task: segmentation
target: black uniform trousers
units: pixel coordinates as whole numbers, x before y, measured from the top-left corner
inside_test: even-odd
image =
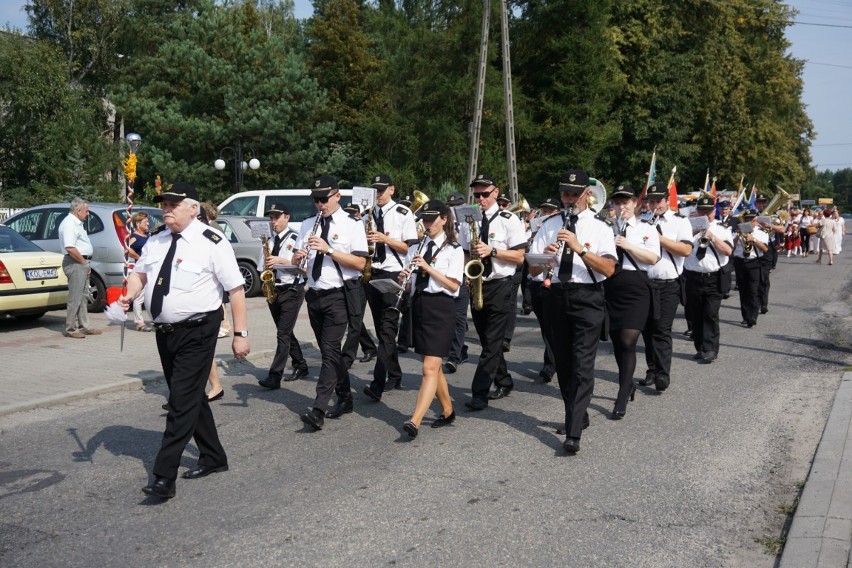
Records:
[[[397,344],[400,349],[407,349],[413,346],[413,330],[410,306],[410,298],[408,295],[404,295],[400,306],[401,318],[398,333]]]
[[[355,300],[360,304],[360,308],[361,317],[349,319],[344,343],[342,349],[342,357],[345,368],[350,369],[357,355],[357,351],[359,343],[366,354],[369,349],[363,346],[362,337],[366,333],[369,338],[369,333],[363,323],[363,317],[364,311],[367,301],[367,292],[366,288],[370,285],[366,283],[362,283],[361,286],[351,289],[350,293],[356,296]],[[376,347],[374,343],[371,351],[375,351]]]
[[[733,257],[734,265],[736,273],[737,285],[740,301],[740,306],[742,318],[746,323],[753,324],[757,322],[760,307],[759,302],[758,292],[761,268],[759,259],[745,259],[738,257]]]
[[[198,465],[219,466],[227,465],[227,457],[219,439],[212,413],[205,390],[215,352],[219,329],[223,318],[223,313],[220,309],[209,314],[206,322],[195,327],[180,327],[169,333],[156,331],[156,343],[166,381],[169,387],[168,413],[161,447],[156,457],[153,472],[155,476],[176,480],[181,457],[190,439],[194,440],[199,452]]]
[[[659,301],[659,310],[650,309],[647,323],[642,331],[647,369],[646,378],[658,378],[667,385],[670,383],[670,373],[673,348],[672,335],[672,328],[674,319],[681,300],[681,284],[679,279],[666,280],[650,279],[650,284],[654,299]]]
[[[602,285],[596,284],[553,283],[544,294],[544,308],[548,315],[546,319],[550,324],[557,375],[565,411],[565,430],[568,438],[581,439],[584,418],[593,394],[596,355],[605,317],[605,300]]]
[[[468,329],[468,311],[470,303],[469,294],[469,287],[463,284],[459,288],[458,296],[454,298],[455,314],[456,312],[454,336],[448,359],[457,362],[461,361],[465,343],[466,333]]]
[[[374,369],[374,376],[371,385],[374,392],[382,393],[387,380],[396,381],[403,378],[396,347],[397,337],[399,330],[399,313],[395,310],[388,309],[396,305],[397,293],[383,293],[373,286],[368,286],[367,297],[377,334],[377,357]],[[373,270],[372,280],[385,279],[391,279],[396,283],[400,273]]]
[[[770,272],[773,266],[772,256],[765,254],[759,257],[758,260],[760,268],[760,277],[758,287],[758,299],[761,309],[768,310],[768,304],[770,288]]]
[[[549,377],[553,376],[555,372],[555,361],[552,346],[552,332],[549,328],[550,323],[547,317],[547,313],[545,305],[545,297],[548,291],[540,281],[527,281],[527,289],[530,295],[530,300],[533,311],[538,321],[544,345],[543,362],[542,372]]]
[[[719,311],[721,306],[722,296],[720,288],[720,276],[719,271],[704,273],[685,270],[687,303],[686,311],[692,326],[692,339],[697,352],[707,355],[713,353],[718,354],[720,334],[719,327]]]
[[[317,395],[312,407],[325,413],[333,392],[337,395],[339,401],[351,398],[349,375],[343,361],[341,346],[344,334],[347,328],[348,316],[344,287],[325,290],[309,289],[305,294],[310,322],[321,352],[322,364],[316,389]]]
[[[523,277],[523,264],[517,267],[515,272],[511,279],[512,281],[512,288],[510,294],[510,304],[511,310],[509,313],[509,317],[504,338],[506,342],[511,342],[514,332],[516,323],[517,311],[517,296]]]
[[[478,364],[472,382],[472,393],[473,399],[487,402],[487,398],[492,382],[498,386],[513,387],[512,377],[508,373],[507,367],[502,348],[509,319],[509,312],[515,308],[511,305],[512,277],[507,277],[482,283],[483,308],[479,310],[472,309],[472,317],[482,348]]]
[[[307,367],[300,345],[293,332],[305,295],[304,284],[283,286],[276,287],[276,296],[274,301],[268,305],[271,314],[276,326],[277,345],[275,354],[267,376],[275,380],[280,380],[286,366],[288,354],[291,359],[293,368]]]

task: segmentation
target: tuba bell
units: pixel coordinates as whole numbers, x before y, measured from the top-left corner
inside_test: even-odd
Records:
[[[767,205],[761,213],[766,216],[771,216],[782,207],[786,205],[790,200],[790,196],[781,186],[777,186],[778,190],[773,196],[767,204]]]
[[[508,209],[511,212],[516,214],[521,212],[528,213],[531,209],[529,204],[524,195],[519,193],[519,198],[517,202],[511,205]]]
[[[589,183],[592,189],[592,195],[589,196],[588,201],[588,207],[593,210],[596,214],[600,212],[605,204],[607,199],[606,194],[606,189],[602,181],[590,177]]]

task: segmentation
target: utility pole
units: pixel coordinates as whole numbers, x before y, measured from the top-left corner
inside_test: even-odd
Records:
[[[510,49],[508,22],[508,16],[506,0],[501,0],[501,40],[503,65],[502,72],[504,92],[504,104],[506,127],[506,147],[508,182],[507,190],[512,202],[517,202],[518,196],[516,154],[514,131],[513,97],[512,92]],[[483,12],[479,64],[478,68],[473,120],[470,129],[470,145],[467,182],[473,179],[477,173],[479,144],[481,132],[481,126],[487,65],[487,57],[490,23],[491,5],[490,0],[483,0]],[[468,187],[467,198],[468,203],[472,203],[472,190]]]

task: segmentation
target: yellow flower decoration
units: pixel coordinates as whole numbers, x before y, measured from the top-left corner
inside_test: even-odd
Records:
[[[137,158],[135,154],[131,153],[123,163],[124,167],[125,175],[128,181],[128,183],[132,185],[135,181],[136,175]]]

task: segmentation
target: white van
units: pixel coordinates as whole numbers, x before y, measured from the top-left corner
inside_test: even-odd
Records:
[[[310,189],[269,189],[267,190],[256,190],[241,192],[233,195],[224,200],[218,207],[220,215],[228,215],[262,217],[271,202],[283,203],[287,207],[291,215],[289,227],[298,232],[302,221],[316,214],[316,208],[312,199]],[[351,197],[352,189],[341,189],[341,206],[346,205]]]

